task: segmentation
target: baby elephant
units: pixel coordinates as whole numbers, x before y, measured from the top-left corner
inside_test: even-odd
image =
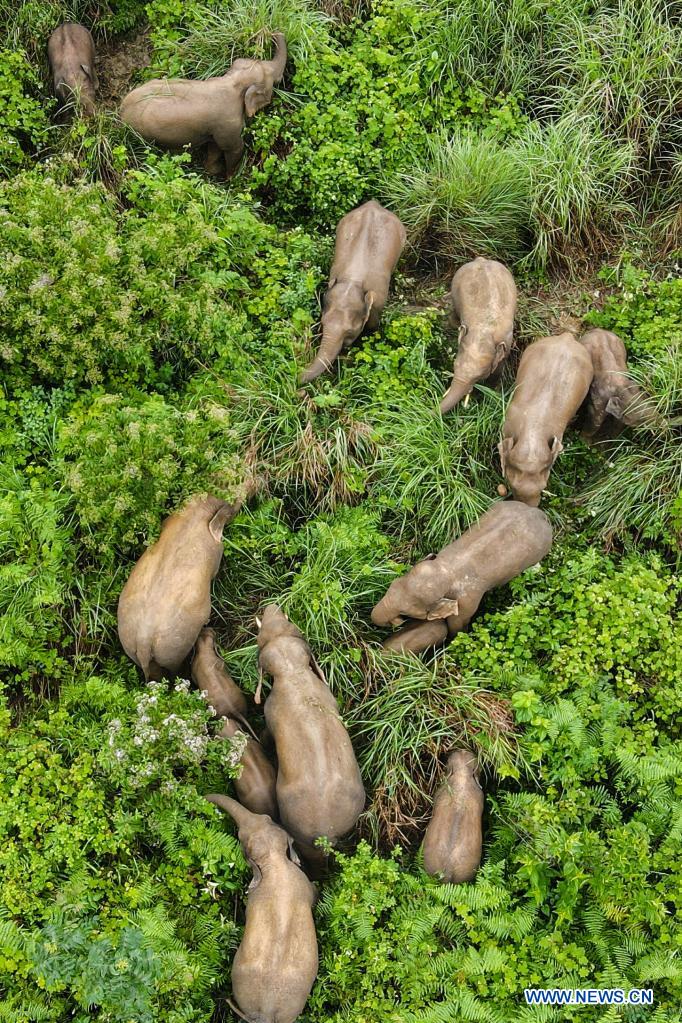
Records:
[[[231,740],[237,737],[244,742],[244,749],[240,759],[241,772],[238,778],[233,779],[234,788],[240,803],[255,814],[266,814],[275,820],[279,818],[276,794],[276,773],[257,739],[251,735],[247,735],[240,723],[228,716],[224,726],[218,734],[222,739]]]
[[[500,262],[479,257],[463,266],[455,273],[451,287],[452,315],[459,320],[459,345],[450,386],[441,402],[440,409],[443,414],[450,411],[472,390],[475,383],[492,375],[507,357],[513,344],[513,333],[517,304],[517,289],[511,272]]]
[[[85,116],[92,116],[95,111],[95,99],[97,84],[97,78],[95,70],[95,48],[93,39],[90,33],[83,25],[76,23],[65,23],[53,31],[48,41],[48,57],[53,79],[54,93],[63,104],[75,99]]]
[[[507,583],[526,569],[542,560],[551,548],[552,530],[546,515],[540,510],[515,501],[496,503],[477,523],[439,553],[419,562],[405,575],[393,581],[370,615],[377,626],[402,625],[406,619],[418,619],[420,623],[412,623],[385,643],[390,649],[420,651],[464,629],[470,621],[487,591]]]
[[[540,339],[527,348],[520,361],[513,398],[508,406],[499,450],[503,475],[508,479],[515,499],[537,507],[556,458],[563,449],[562,440],[564,431],[579,409],[587,394],[593,379],[592,361],[587,349],[567,331],[560,335]]]
[[[203,627],[195,644],[191,667],[192,679],[199,690],[206,695],[207,702],[214,708],[218,717],[230,717],[246,725],[247,699],[225,668],[224,662],[215,648],[215,633],[213,629]]]
[[[646,403],[646,397],[638,386],[627,374],[627,353],[622,340],[614,333],[601,329],[592,329],[580,337],[580,343],[586,348],[591,357],[594,375],[586,403],[583,431],[586,437],[595,437],[610,415],[628,426],[634,426],[653,421],[656,417]]]
[[[238,835],[245,855],[253,871],[253,878],[248,892],[244,933],[233,963],[231,980],[236,1012],[249,1023],[293,1023],[303,1011],[318,972],[318,947],[312,911],[316,897],[315,888],[300,868],[290,836],[266,815],[254,814],[229,797],[211,794],[206,798],[229,814],[238,825]]]
[[[473,880],[480,863],[482,852],[482,818],[484,806],[484,796],[479,781],[477,760],[469,750],[459,749],[452,753],[448,761],[445,780],[435,798],[432,817],[426,831],[423,846],[424,866],[427,873],[440,877],[447,883],[457,884]]]
[[[237,167],[243,151],[242,131],[246,117],[252,117],[271,102],[274,84],[282,79],[288,54],[285,39],[281,33],[274,33],[276,54],[271,61],[237,59],[226,74],[203,81],[182,79],[156,79],[146,82],[129,93],[121,104],[120,117],[146,140],[166,149],[178,151],[188,144],[194,147],[206,146],[205,169],[211,175],[228,175]]]
[[[274,738],[278,758],[277,799],[282,823],[298,842],[307,856],[315,859],[314,841],[323,835],[333,844],[352,829],[364,807],[365,795],[359,769],[350,739],[340,716],[336,701],[312,659],[310,648],[300,632],[275,604],[265,609],[258,638],[260,668],[274,677],[264,710],[267,724]]]
[[[145,551],[134,567],[121,593],[118,604],[118,632],[123,649],[143,671],[146,679],[160,679],[165,674],[174,675],[178,673],[210,616],[210,598],[211,582],[217,573],[223,553],[222,536],[224,527],[238,512],[240,504],[230,504],[212,496],[194,497],[184,508],[164,520],[159,539]]]
[[[301,376],[301,383],[308,383],[327,371],[343,349],[349,347],[366,328],[370,332],[377,330],[387,299],[391,277],[406,241],[406,231],[398,217],[372,199],[345,215],[337,225],[334,262],[332,266],[321,319],[322,327],[322,341],[315,358]]]

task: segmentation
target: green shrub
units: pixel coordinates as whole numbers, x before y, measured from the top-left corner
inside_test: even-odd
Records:
[[[9,669],[25,682],[40,671],[55,679],[66,668],[65,651],[69,636],[68,613],[75,568],[75,543],[69,513],[69,497],[45,471],[33,466],[22,473],[8,465],[0,470],[0,664],[5,670]]]
[[[126,670],[104,666],[99,676],[75,678],[62,689],[60,701],[26,716],[17,728],[6,730],[3,743],[0,878],[4,912],[0,982],[12,996],[7,1004],[20,1012],[21,1005],[34,999],[45,1007],[40,1019],[59,1021],[99,1008],[103,1017],[119,1023],[131,1019],[210,1020],[212,1009],[209,991],[223,973],[226,954],[235,946],[236,929],[221,910],[243,883],[244,866],[236,839],[222,832],[216,811],[202,800],[197,791],[224,786],[233,772],[231,744],[209,737],[205,704],[180,681],[172,690],[158,683],[140,691],[125,688]],[[45,1002],[41,990],[52,993]]]
[[[234,500],[244,479],[245,470],[231,443],[228,411],[222,407],[210,405],[184,409],[169,403],[159,394],[132,405],[119,395],[99,396],[61,427],[59,443],[59,456],[66,486],[73,494],[83,540],[87,546],[103,554],[133,550],[158,534],[161,518],[195,494],[208,492],[225,499]]]
[[[5,174],[27,162],[26,148],[35,150],[45,143],[49,126],[45,108],[37,94],[39,89],[39,80],[25,53],[18,50],[0,49],[0,173]]]

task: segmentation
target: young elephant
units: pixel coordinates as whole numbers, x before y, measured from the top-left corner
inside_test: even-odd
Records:
[[[333,844],[352,829],[364,807],[365,794],[358,766],[350,739],[341,719],[335,699],[314,663],[310,648],[300,632],[275,604],[265,609],[258,638],[260,667],[273,676],[273,685],[264,707],[267,724],[274,738],[278,757],[277,800],[283,824],[309,856],[317,838],[324,836]]]
[[[49,37],[47,50],[53,81],[54,93],[63,104],[75,98],[84,116],[92,116],[95,111],[95,101],[97,82],[95,67],[95,46],[91,34],[83,25],[76,23],[65,23],[55,29]]]
[[[459,320],[459,345],[450,386],[441,402],[440,413],[446,413],[456,406],[461,399],[471,392],[475,383],[488,377],[495,372],[508,355],[513,343],[513,331],[517,305],[517,290],[512,274],[504,265],[496,261],[479,257],[460,268],[454,275],[451,287],[452,316]]]
[[[439,553],[419,562],[405,575],[393,581],[371,614],[372,621],[379,626],[404,624],[405,619],[418,619],[422,624],[446,620],[448,634],[452,636],[466,627],[476,611],[484,594],[494,587],[504,585],[523,571],[543,559],[552,545],[552,530],[546,515],[540,510],[515,501],[496,503],[477,523]],[[434,644],[434,633],[424,625],[421,629],[412,623],[387,641],[388,648],[420,651]],[[445,638],[442,625],[435,635],[436,643]]]
[[[592,329],[580,337],[580,343],[586,348],[591,357],[594,375],[586,403],[583,431],[586,437],[595,437],[609,416],[621,421],[627,426],[639,425],[653,420],[655,416],[646,404],[646,397],[638,386],[627,374],[627,353],[622,340],[614,333],[601,329]]]
[[[281,33],[274,33],[276,54],[270,62],[238,58],[225,75],[206,80],[156,79],[146,82],[129,93],[121,104],[120,117],[148,141],[170,150],[179,150],[188,145],[195,147],[208,145],[205,163],[207,174],[228,176],[237,166],[243,151],[242,131],[246,117],[252,117],[271,102],[274,84],[282,79],[288,54],[285,39]]]
[[[444,783],[436,795],[431,820],[426,830],[423,846],[424,865],[426,872],[433,876],[440,876],[445,883],[459,884],[473,880],[480,863],[482,852],[482,818],[484,806],[484,795],[480,785],[477,760],[469,750],[459,749],[452,753],[448,761]]]
[[[192,679],[199,690],[206,693],[207,702],[213,707],[219,717],[229,717],[247,725],[247,699],[226,670],[223,659],[219,655],[215,646],[215,633],[213,629],[203,627],[196,641],[191,666]]]
[[[184,508],[164,520],[159,539],[145,551],[134,567],[121,593],[118,604],[118,632],[123,649],[143,671],[146,679],[160,679],[164,674],[177,675],[195,643],[199,633],[210,616],[210,596],[211,582],[217,573],[223,553],[222,536],[224,527],[237,513],[241,504],[229,504],[215,497],[194,497]]]
[[[206,798],[229,814],[238,825],[239,840],[253,872],[253,878],[248,892],[245,927],[241,943],[234,957],[231,979],[236,1012],[250,1023],[293,1023],[303,1011],[318,972],[318,954],[316,934],[312,911],[316,898],[315,888],[302,871],[292,847],[292,838],[266,815],[254,814],[229,797],[212,794]]]
[[[562,436],[568,424],[576,414],[587,394],[593,379],[592,361],[586,348],[569,333],[564,331],[561,335],[539,339],[526,349],[519,364],[514,395],[508,407],[499,449],[502,472],[509,482],[515,499],[537,507],[556,458],[563,449]]]
[[[240,724],[229,716],[224,726],[218,734],[222,739],[233,740],[238,734],[244,743],[244,749],[240,759],[241,773],[233,782],[239,802],[253,813],[266,814],[275,820],[279,818],[276,794],[276,772],[256,738],[246,734]]]
[[[321,319],[322,329],[322,341],[314,360],[301,375],[301,384],[312,381],[328,370],[341,351],[358,338],[365,328],[370,332],[377,330],[388,295],[391,277],[406,241],[406,231],[398,217],[372,199],[345,215],[337,225],[334,262],[332,266]]]

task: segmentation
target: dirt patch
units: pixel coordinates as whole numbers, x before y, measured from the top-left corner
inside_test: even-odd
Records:
[[[150,63],[152,49],[148,29],[129,37],[115,40],[99,48],[96,65],[99,82],[98,99],[102,108],[116,108],[130,89],[137,72]]]

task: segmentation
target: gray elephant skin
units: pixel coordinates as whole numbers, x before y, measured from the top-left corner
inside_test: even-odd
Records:
[[[418,619],[386,641],[389,649],[420,651],[463,630],[476,612],[485,593],[492,588],[506,584],[526,569],[542,560],[551,548],[552,530],[546,515],[540,510],[515,501],[506,501],[495,504],[477,523],[439,553],[420,561],[405,575],[393,581],[370,615],[377,626],[403,625],[406,619]]]
[[[85,117],[94,115],[97,83],[95,67],[95,46],[91,33],[83,25],[76,23],[65,23],[55,29],[49,37],[47,50],[55,94],[63,104],[75,100]]]
[[[392,274],[406,242],[406,231],[399,218],[375,200],[371,200],[345,215],[337,226],[334,259],[324,300],[321,320],[322,340],[315,358],[300,376],[302,385],[312,381],[328,370],[344,348],[349,347],[365,329],[369,332],[377,330],[387,300]]]
[[[203,627],[196,641],[191,666],[192,679],[199,690],[206,695],[207,702],[213,707],[219,717],[229,717],[247,725],[247,699],[227,671],[223,660],[218,653],[215,644],[215,633],[213,629]]]
[[[588,393],[593,377],[592,361],[588,351],[572,334],[565,332],[560,335],[542,338],[529,346],[522,356],[517,373],[515,391],[506,413],[502,440],[499,445],[502,472],[509,482],[515,499],[533,506],[539,505],[542,492],[546,487],[553,464],[563,448],[562,440],[565,429],[578,411]]]
[[[234,788],[239,801],[246,808],[256,814],[266,814],[274,820],[279,820],[276,792],[276,771],[268,759],[260,743],[255,737],[246,733],[241,723],[228,716],[218,735],[221,739],[233,740],[237,737],[246,743],[240,760],[241,770],[239,777],[233,779]]]
[[[615,333],[601,329],[592,329],[580,337],[580,343],[585,347],[591,358],[594,374],[585,405],[583,427],[585,437],[594,437],[602,429],[608,418],[612,417],[627,426],[638,426],[654,420],[655,416],[643,392],[628,375],[626,349],[621,339]]]
[[[278,761],[277,800],[282,824],[296,840],[305,856],[315,860],[315,840],[324,835],[333,845],[353,828],[364,807],[365,795],[359,769],[350,738],[341,719],[336,701],[313,660],[310,648],[301,633],[276,605],[269,605],[264,612],[258,637],[260,669],[272,676],[272,688],[264,706],[265,720],[274,738]]]
[[[508,355],[513,345],[514,322],[517,306],[517,291],[513,276],[503,264],[497,261],[479,257],[460,268],[454,275],[451,287],[451,297],[453,320],[459,322],[459,345],[450,386],[440,404],[441,414],[450,411],[471,391],[476,383],[487,378],[497,370]]]
[[[206,798],[229,814],[237,824],[239,839],[254,875],[248,892],[244,933],[234,959],[231,978],[233,995],[238,1013],[250,1023],[293,1023],[303,1011],[318,972],[317,940],[312,911],[316,898],[315,888],[302,871],[293,850],[291,837],[267,816],[254,814],[229,797],[211,794]]]
[[[477,759],[469,750],[460,749],[453,752],[448,760],[444,782],[435,797],[431,820],[426,830],[423,845],[424,868],[428,874],[439,877],[446,883],[457,884],[472,881],[480,864],[482,852],[482,820],[484,805],[484,795],[479,780]]]
[[[192,649],[202,628],[209,619],[211,582],[217,573],[223,553],[222,536],[224,527],[237,513],[241,503],[231,504],[211,496],[201,496],[193,499],[183,508],[163,521],[159,539],[146,550],[135,565],[121,593],[118,604],[118,634],[124,650],[143,671],[146,679],[159,679],[166,675],[174,676],[179,672]]]
[[[226,74],[205,80],[169,79],[153,79],[136,88],[125,97],[120,108],[120,118],[147,141],[175,152],[188,145],[195,147],[207,146],[204,166],[208,174],[227,176],[237,167],[243,151],[242,132],[246,117],[251,118],[271,102],[274,84],[282,80],[288,55],[285,39],[281,33],[275,33],[276,56],[270,61],[239,59],[234,62]]]

